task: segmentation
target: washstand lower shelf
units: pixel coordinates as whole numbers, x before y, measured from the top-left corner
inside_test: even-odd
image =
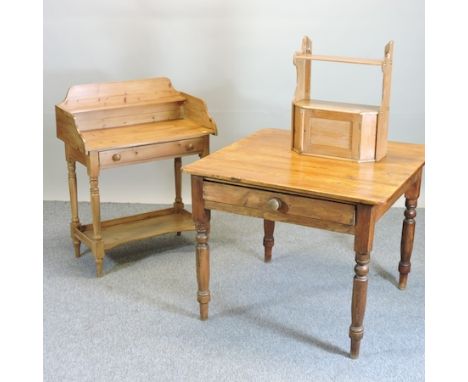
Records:
[[[122,244],[151,237],[174,232],[193,231],[195,229],[191,213],[183,209],[177,210],[173,208],[166,209],[109,220],[101,222],[101,232],[104,250],[110,249]],[[91,248],[95,241],[93,238],[93,228],[92,224],[88,224],[73,228],[73,233],[77,239]]]

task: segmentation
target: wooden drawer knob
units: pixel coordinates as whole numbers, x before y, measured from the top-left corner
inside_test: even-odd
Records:
[[[268,203],[269,208],[274,211],[278,211],[281,206],[281,200],[280,200],[276,198],[271,198],[273,199],[268,200],[267,205]]]
[[[120,161],[121,157],[121,155],[119,154],[115,154],[112,156],[112,160],[115,161]]]
[[[186,149],[189,151],[193,150],[194,146],[193,143],[189,143],[186,145]]]

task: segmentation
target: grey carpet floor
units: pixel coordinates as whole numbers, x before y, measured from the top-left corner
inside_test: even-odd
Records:
[[[280,223],[276,225],[273,261],[269,264],[263,263],[262,220],[216,212],[212,212],[211,257],[211,290],[210,319],[204,322],[199,321],[196,294],[194,232],[184,233],[179,238],[172,234],[122,246],[110,251],[105,258],[105,277],[94,278],[95,266],[89,251],[79,259],[74,258],[68,227],[69,205],[63,202],[44,202],[44,381],[374,381],[424,381],[424,210],[418,210],[416,235],[408,290],[400,291],[396,286],[403,209],[392,209],[377,225],[371,264],[364,336],[359,360],[348,358],[349,343],[350,307],[354,259],[352,236]],[[103,203],[103,219],[150,210],[150,205]],[[90,222],[89,205],[81,203],[81,222]]]

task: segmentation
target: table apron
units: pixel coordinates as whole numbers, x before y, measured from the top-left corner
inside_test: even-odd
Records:
[[[355,222],[355,205],[289,194],[267,190],[261,190],[247,187],[209,181],[203,181],[203,196],[205,208],[224,211],[244,215],[262,218],[268,220],[284,222],[334,231],[353,234]]]

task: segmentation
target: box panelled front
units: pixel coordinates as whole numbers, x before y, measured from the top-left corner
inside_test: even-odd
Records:
[[[305,153],[329,156],[335,156],[352,159],[357,159],[359,155],[359,132],[361,121],[361,115],[320,110],[308,110],[302,109],[301,113],[304,120],[303,124],[304,128],[304,144],[303,149]]]
[[[279,192],[260,190],[252,188],[209,181],[205,181],[203,187],[203,195],[207,208],[216,204],[216,209],[232,210],[241,209],[244,214],[260,217],[267,219],[282,221],[311,226],[329,226],[337,227],[336,231],[351,232],[354,224],[355,211],[354,205],[300,196]],[[223,205],[231,207],[223,209]]]
[[[330,119],[315,117],[312,116],[307,120],[306,141],[310,146],[323,146],[332,147],[336,149],[341,149],[347,152],[351,150],[352,146],[352,122],[350,121],[328,120]]]
[[[293,127],[293,149],[302,154],[341,158],[359,161],[373,161],[375,157],[377,115],[376,111],[359,111],[354,105],[348,110],[335,110],[323,109],[305,104],[305,106],[294,105]]]

